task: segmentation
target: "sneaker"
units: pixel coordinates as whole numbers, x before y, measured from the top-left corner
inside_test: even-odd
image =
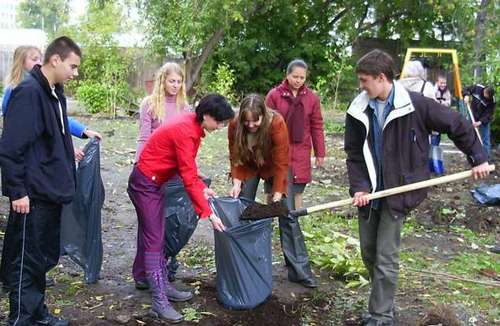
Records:
[[[69,325],[69,321],[56,317],[50,314],[49,314],[43,318],[43,319],[35,321],[35,325],[38,326],[44,325],[53,326],[67,326]]]

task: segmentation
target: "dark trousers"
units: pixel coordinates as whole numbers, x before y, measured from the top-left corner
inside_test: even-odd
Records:
[[[34,321],[42,319],[48,312],[44,303],[45,295],[45,274],[57,264],[60,253],[60,226],[62,205],[53,203],[31,200],[29,214],[18,214],[11,210],[4,240],[2,262],[5,284],[8,289],[10,306],[9,325],[31,325]]]
[[[363,261],[369,273],[371,281],[371,291],[369,299],[369,312],[372,318],[383,322],[392,321],[393,317],[394,301],[399,270],[399,255],[401,234],[401,230],[404,218],[395,219],[390,213],[386,206],[384,201],[382,201],[379,209],[370,209],[369,216],[359,216],[359,231],[361,251]]]
[[[288,277],[290,281],[298,282],[314,278],[310,265],[307,250],[298,219],[290,216],[288,217],[279,217],[280,241],[288,272]],[[253,200],[255,200],[257,190],[260,179],[259,177],[255,177],[243,182],[242,189],[240,196]],[[295,209],[294,200],[295,190],[298,188],[289,182],[288,191],[287,205],[290,210]],[[267,184],[271,181],[266,180]]]

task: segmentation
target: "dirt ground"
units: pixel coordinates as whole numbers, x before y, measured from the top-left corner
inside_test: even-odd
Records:
[[[82,272],[68,257],[62,257],[59,266],[51,273],[57,284],[48,290],[47,302],[52,312],[71,320],[71,325],[160,325],[165,324],[147,316],[150,302],[148,292],[136,290],[130,273],[135,251],[136,215],[126,193],[127,180],[132,167],[137,129],[136,120],[124,119],[111,120],[79,117],[104,135],[101,152],[101,171],[106,191],[106,198],[102,213],[104,256],[101,278],[97,284],[88,285],[82,284]],[[191,320],[180,325],[359,325],[361,313],[366,309],[367,288],[347,289],[342,281],[332,278],[327,272],[314,269],[320,280],[320,288],[311,291],[288,281],[278,241],[273,245],[273,294],[265,303],[250,311],[233,311],[225,309],[216,299],[215,272],[213,261],[213,231],[206,221],[202,221],[179,259],[182,265],[175,285],[196,291],[194,299],[187,303],[176,303],[175,307]],[[499,208],[482,206],[474,202],[469,192],[477,183],[467,180],[437,187],[430,191],[429,197],[412,215],[418,225],[429,230],[430,237],[418,237],[408,233],[403,240],[403,251],[417,250],[439,260],[445,260],[456,254],[468,249],[463,243],[454,240],[457,235],[450,231],[450,225],[462,225],[475,232],[493,235],[498,244],[500,231]],[[314,181],[306,190],[304,201],[307,206],[347,197],[347,180],[342,143],[342,135],[327,135],[328,157],[324,168],[314,171]],[[201,172],[213,179],[213,188],[222,196],[229,191],[225,129],[205,138],[198,160]],[[424,300],[427,288],[441,284],[425,277],[417,288],[403,283],[397,293],[396,325],[416,325],[433,306],[432,301]],[[468,168],[463,156],[450,147],[450,152],[445,154],[447,174]],[[474,315],[474,322],[470,323],[469,309],[464,309],[459,303],[450,302],[449,307],[467,315],[461,317],[465,325],[490,325],[485,316]],[[4,231],[8,210],[8,201],[3,197],[0,201],[0,230]],[[0,322],[5,322],[8,308],[7,296],[3,292],[0,296]],[[459,219],[443,213],[443,206],[463,213],[463,218]],[[348,207],[340,211],[347,218],[355,218],[355,209]],[[486,183],[499,183],[496,171]],[[85,143],[77,140],[76,145],[81,146]]]

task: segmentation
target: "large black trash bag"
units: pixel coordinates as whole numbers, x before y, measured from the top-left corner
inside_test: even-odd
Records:
[[[188,242],[197,227],[198,221],[198,216],[194,209],[191,201],[185,189],[181,178],[177,176],[168,181],[164,187],[165,196],[164,197],[164,215],[166,219],[165,228],[165,256],[170,258],[175,257]],[[204,182],[208,187],[212,181],[209,179],[203,179]]]
[[[72,203],[64,206],[63,211],[61,225],[61,243],[62,253],[69,255],[70,258],[83,268],[84,272],[84,281],[89,284],[97,282],[102,265],[103,251],[101,231],[101,211],[104,201],[105,193],[103,184],[100,173],[100,159],[99,140],[92,138],[87,144],[84,149],[85,156],[81,162],[79,162],[76,174],[77,187],[75,196]]]
[[[211,206],[215,213],[222,221],[227,228],[225,232],[215,231],[215,253],[217,273],[216,283],[218,300],[227,308],[236,310],[251,309],[262,303],[272,294],[272,229],[271,225],[272,219],[265,219],[254,221],[241,221],[240,217],[243,211],[252,201],[241,198],[237,199],[229,197],[211,199]]]

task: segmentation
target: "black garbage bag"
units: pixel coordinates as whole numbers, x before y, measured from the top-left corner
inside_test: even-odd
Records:
[[[84,281],[89,284],[97,282],[102,265],[103,251],[101,231],[101,209],[103,205],[105,194],[104,188],[100,173],[100,151],[99,140],[92,138],[86,145],[84,149],[85,156],[81,162],[79,162],[76,174],[77,187],[75,196],[72,203],[64,206],[62,215],[61,226],[61,249],[62,254],[66,254],[84,270]]]
[[[177,176],[168,181],[164,186],[164,215],[166,220],[165,227],[165,256],[169,258],[168,269],[168,275],[171,280],[175,279],[176,272],[179,265],[175,257],[188,242],[197,227],[198,221],[198,217],[194,209],[191,201],[185,189],[181,178]],[[210,187],[211,179],[203,179],[204,183]]]
[[[500,205],[500,184],[495,184],[493,185],[481,185],[475,189],[471,190],[472,195],[479,203],[487,205]]]
[[[216,284],[218,300],[227,308],[236,310],[251,309],[262,303],[271,295],[272,289],[272,219],[265,219],[254,221],[243,221],[239,219],[243,211],[252,201],[241,198],[237,199],[228,197],[211,199],[211,205],[214,212],[222,221],[227,228],[225,232],[215,232],[215,254],[217,273]]]

